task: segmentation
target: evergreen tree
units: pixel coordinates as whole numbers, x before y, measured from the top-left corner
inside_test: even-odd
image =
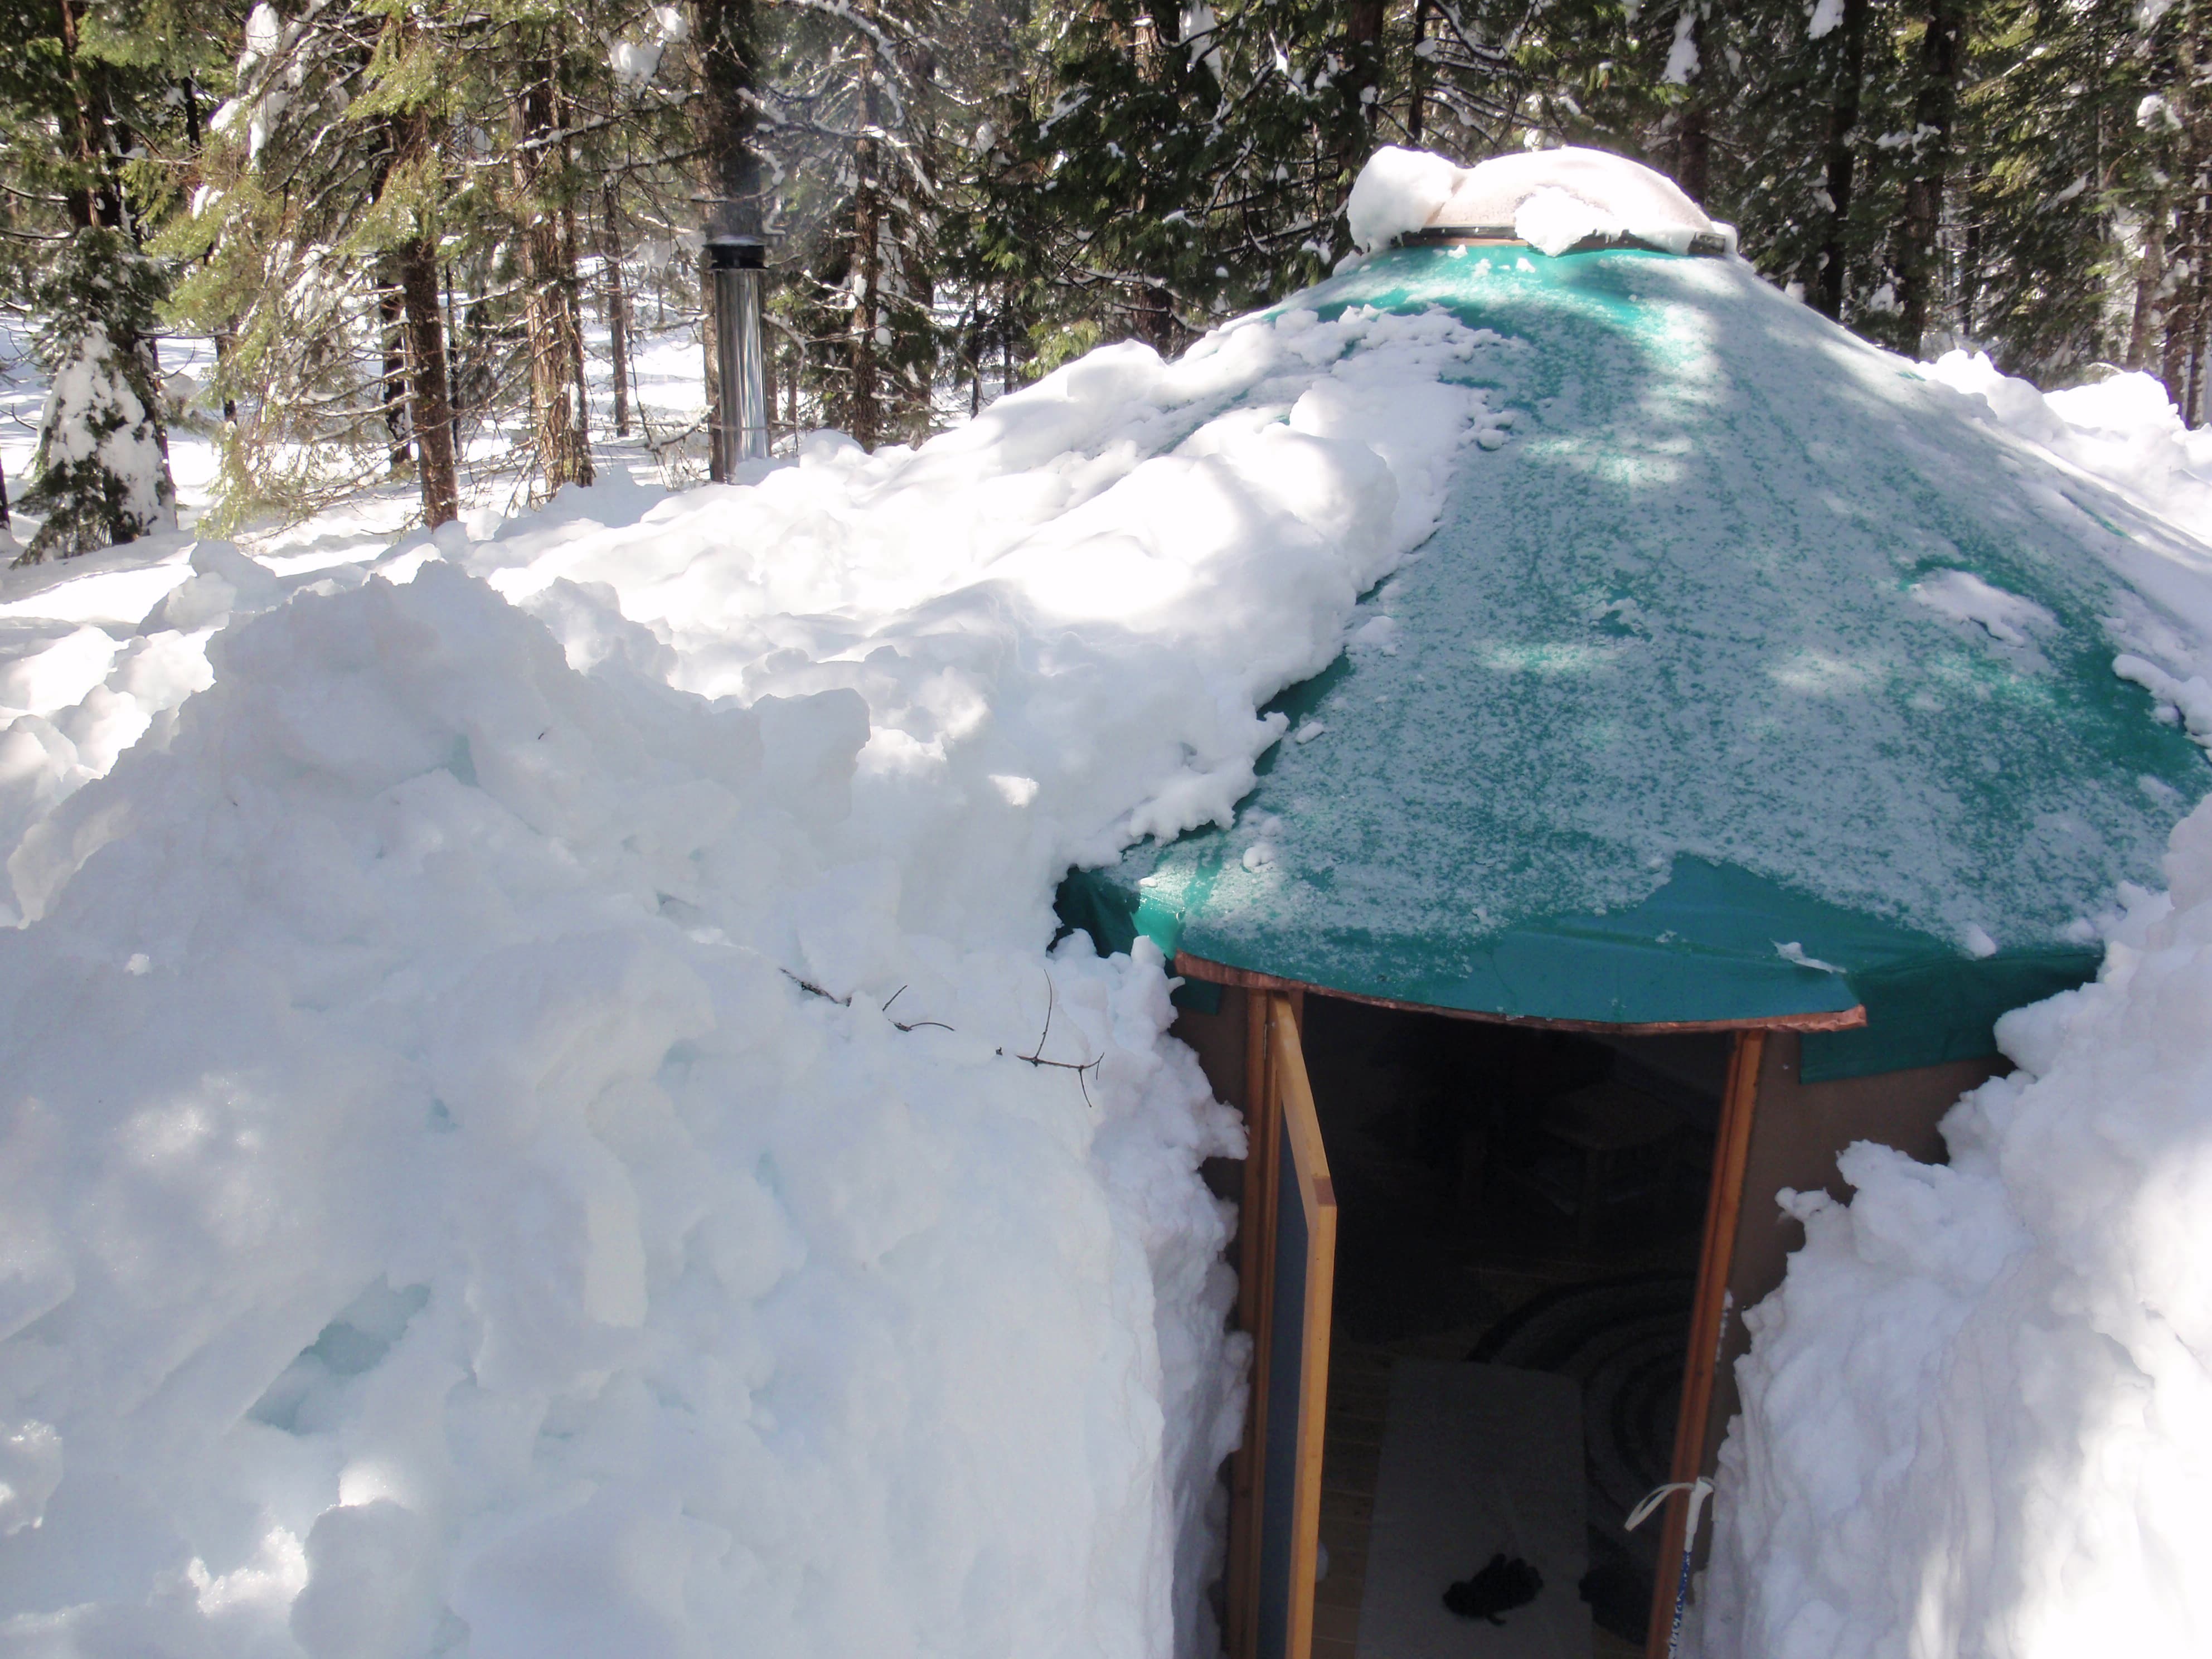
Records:
[[[1961,149],[1972,172],[1954,190],[1961,224],[1954,307],[1959,334],[1990,342],[2008,370],[2060,380],[2100,361],[2125,359],[2144,367],[2148,344],[2132,344],[2138,264],[2124,243],[2123,227],[2130,222],[2153,239],[2139,255],[2150,282],[2143,321],[2148,329],[2164,259],[2167,204],[2165,106],[2155,104],[2142,124],[2136,112],[2149,88],[2148,39],[2136,28],[2133,0],[2018,0],[1982,9],[1979,31],[1970,41],[1973,72],[1962,100]]]
[[[174,526],[174,498],[161,422],[158,372],[151,349],[155,304],[163,285],[161,274],[121,231],[96,224],[76,230],[33,298],[39,322],[36,356],[50,377],[50,392],[39,433],[32,485],[19,503],[24,512],[43,515],[43,523],[16,562],[37,563],[50,556],[68,557]]]
[[[177,182],[162,163],[176,121],[176,65],[161,51],[171,37],[145,9],[83,0],[46,0],[12,9],[0,18],[0,118],[6,120],[14,196],[31,210],[14,215],[16,233],[36,240],[41,253],[17,270],[29,283],[39,359],[52,378],[31,485],[19,505],[46,520],[18,562],[34,562],[131,539],[173,523],[173,496],[163,428],[155,312],[167,285],[165,270],[141,250],[146,228],[173,203]]]
[[[1105,0],[1041,21],[1037,44],[1047,70],[1023,91],[985,158],[977,218],[981,267],[1026,291],[1074,343],[1129,333],[1167,349],[1214,318],[1316,279],[1350,250],[1340,208],[1359,166],[1381,139],[1405,136],[1402,120],[1390,116],[1404,64],[1413,59],[1409,15],[1396,52],[1387,6],[1272,0],[1156,13],[1138,0]]]

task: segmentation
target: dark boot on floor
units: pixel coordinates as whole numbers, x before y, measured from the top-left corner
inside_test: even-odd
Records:
[[[1500,1551],[1474,1577],[1452,1583],[1443,1595],[1447,1609],[1465,1619],[1484,1618],[1494,1625],[1503,1625],[1502,1613],[1532,1602],[1543,1586],[1540,1574],[1531,1564],[1519,1558],[1509,1558]]]

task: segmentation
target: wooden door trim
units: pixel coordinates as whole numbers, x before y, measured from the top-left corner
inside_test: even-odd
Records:
[[[1727,1285],[1729,1282],[1765,1037],[1765,1030],[1749,1030],[1738,1033],[1732,1052],[1715,1146],[1688,1344],[1688,1352],[1669,1477],[1674,1482],[1695,1481],[1704,1468],[1707,1422],[1717,1368]],[[1678,1491],[1666,1501],[1646,1646],[1647,1659],[1668,1659],[1689,1503],[1689,1493]]]
[[[1267,998],[1256,993],[1245,994],[1245,1118],[1248,1141],[1239,1208],[1238,1245],[1238,1327],[1252,1337],[1248,1411],[1243,1436],[1231,1463],[1231,1499],[1224,1583],[1224,1645],[1229,1659],[1255,1659],[1258,1637],[1257,1605],[1261,1559],[1261,1514],[1266,1397],[1264,1360],[1269,1332],[1269,1285],[1273,1252],[1273,1198],[1276,1182],[1276,1111],[1267,1077]]]
[[[1325,1435],[1337,1213],[1333,1185],[1300,1042],[1300,1009],[1288,995],[1269,996],[1270,1076],[1277,1089],[1279,1135],[1288,1138],[1306,1178],[1299,1187],[1310,1245],[1302,1328],[1304,1335],[1299,1390],[1300,1430],[1294,1489],[1289,1616],[1285,1659],[1309,1659],[1312,1638]]]
[[[1372,995],[1231,966],[1177,951],[1171,969],[1178,976],[1260,994],[1276,992],[1289,994],[1301,1006],[1306,992],[1343,1000],[1401,1012],[1424,1013],[1474,1022],[1609,1036],[1636,1036],[1729,1033],[1743,1030],[1834,1031],[1862,1029],[1868,1022],[1863,1005],[1839,1011],[1696,1021],[1615,1022],[1535,1017],[1456,1008]]]

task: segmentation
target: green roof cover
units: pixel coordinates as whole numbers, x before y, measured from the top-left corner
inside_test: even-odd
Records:
[[[1275,703],[1290,723],[1233,826],[1145,844],[1063,884],[1062,918],[1117,949],[1142,932],[1165,950],[1355,994],[1496,1015],[1626,1023],[1742,1020],[1867,1007],[1866,1029],[1806,1037],[1808,1077],[1858,1074],[1990,1053],[1996,1014],[2091,976],[2101,954],[2086,919],[2112,906],[2121,880],[2154,884],[2169,829],[2212,781],[2201,751],[2112,661],[2176,623],[2115,571],[2155,551],[2161,532],[2114,496],[1963,418],[1960,398],[1767,288],[1738,263],[1613,250],[1549,257],[1516,247],[1455,246],[1388,252],[1282,307],[1445,308],[1491,335],[1463,375],[1514,418],[1505,443],[1465,450],[1437,534],[1361,604],[1344,656]]]

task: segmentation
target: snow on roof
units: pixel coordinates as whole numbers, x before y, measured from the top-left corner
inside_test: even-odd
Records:
[[[1505,228],[1547,254],[1561,254],[1591,236],[1631,238],[1680,254],[1700,235],[1718,235],[1731,252],[1736,245],[1734,229],[1710,219],[1672,180],[1639,163],[1601,151],[1574,147],[1498,156],[1466,168],[1431,153],[1385,146],[1371,156],[1355,183],[1346,209],[1353,240],[1364,251],[1372,251],[1403,234],[1431,227]]]
[[[1227,828],[1132,852],[1078,878],[1105,913],[1144,921],[1162,951],[1379,998],[1515,1017],[1662,1023],[1869,1011],[1869,1038],[1807,1039],[1806,1068],[1933,1064],[2031,993],[2013,975],[2091,971],[2094,943],[2076,927],[2122,880],[2149,884],[2172,823],[2205,787],[2204,762],[2179,729],[2212,703],[2190,661],[2137,671],[2129,641],[2165,636],[2154,606],[2185,617],[2154,529],[1954,416],[1980,408],[1779,293],[1738,259],[1546,258],[1515,247],[1397,248],[1298,298],[1317,313],[1431,307],[1480,332],[1484,430],[1450,474],[1443,524],[1421,557],[1362,602],[1342,666],[1278,705],[1294,732]],[[1848,987],[1776,951],[1781,940],[1846,970]],[[2179,419],[2137,393],[2119,422]],[[1600,937],[1620,946],[1606,972],[1589,969]],[[2118,666],[2168,713],[2115,685]],[[1970,993],[1987,1012],[1978,1026],[1959,1018]]]

